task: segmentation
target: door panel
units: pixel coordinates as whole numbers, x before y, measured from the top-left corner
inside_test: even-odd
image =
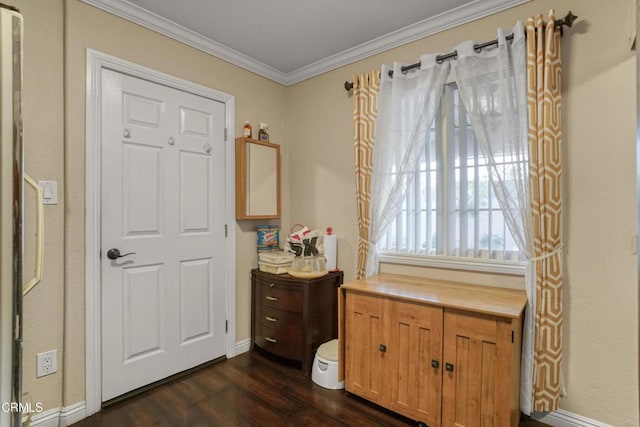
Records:
[[[138,144],[123,143],[123,189],[124,193],[123,200],[124,237],[162,235],[163,191],[163,179],[164,175],[163,158],[163,151],[157,147]]]
[[[347,293],[346,304],[346,356],[347,354],[345,385],[347,390],[378,403],[382,402],[382,388],[387,387],[382,376],[382,366],[385,354],[379,347],[384,344],[382,317],[383,303],[383,298]]]
[[[211,231],[209,222],[211,201],[209,199],[211,195],[210,188],[210,165],[209,156],[198,153],[184,152],[180,152],[180,227],[181,233],[207,232]]]
[[[390,408],[414,419],[422,421],[429,425],[440,425],[441,384],[442,330],[443,312],[442,308],[406,302],[394,301],[391,306],[391,329],[390,336],[392,344],[389,349],[389,354],[391,362],[390,371],[390,387],[391,391]],[[432,367],[432,361],[437,361],[438,367]]]
[[[124,269],[124,302],[123,323],[125,350],[125,363],[130,361],[163,350],[162,340],[163,334],[163,320],[165,316],[162,295],[163,269],[162,265],[140,267],[128,268]]]
[[[103,70],[102,133],[102,351],[103,401],[224,355],[226,350],[226,296],[225,281],[227,260],[224,227],[226,207],[226,166],[224,140],[225,106],[219,102],[111,71]],[[123,258],[111,260],[104,256],[110,248],[118,248],[122,254],[133,253]]]
[[[445,309],[444,323],[445,327],[444,361],[453,365],[452,370],[445,370],[443,377],[443,406],[442,410],[443,426],[471,427],[476,426],[509,426],[511,414],[508,409],[511,398],[509,385],[511,368],[511,324],[509,320],[492,316],[468,313]]]
[[[124,114],[124,124],[146,126],[157,129],[161,126],[164,108],[164,102],[160,100],[148,98],[137,94],[123,92]]]
[[[180,286],[181,290],[180,306],[181,312],[181,343],[184,344],[192,340],[211,336],[212,330],[212,320],[209,315],[212,287],[211,259],[185,261],[181,262]]]
[[[197,137],[208,137],[211,133],[210,124],[213,118],[211,114],[207,112],[194,110],[186,107],[180,107],[180,133],[187,135],[191,135]]]

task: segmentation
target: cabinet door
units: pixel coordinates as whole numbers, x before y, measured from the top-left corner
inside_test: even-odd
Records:
[[[514,425],[511,416],[511,361],[512,347],[511,323],[510,319],[445,309],[444,318],[444,354],[442,418],[444,426],[468,427],[477,426],[517,426],[517,419]]]
[[[383,333],[382,311],[383,307],[383,298],[348,292],[346,298],[346,359],[345,386],[347,390],[377,403],[382,403],[382,389],[386,386],[382,368],[386,354]]]
[[[391,305],[389,360],[390,364],[390,409],[412,418],[433,426],[440,425],[441,403],[441,369],[443,308],[407,302],[394,301]]]

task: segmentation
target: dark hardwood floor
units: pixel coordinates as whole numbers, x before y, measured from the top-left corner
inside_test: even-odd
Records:
[[[413,421],[384,410],[345,392],[325,389],[314,384],[310,378],[305,378],[299,369],[284,365],[258,353],[252,352],[209,366],[106,408],[90,417],[75,424],[76,427],[147,426],[359,426],[398,426],[417,425]],[[521,422],[520,427],[545,426],[531,420]]]

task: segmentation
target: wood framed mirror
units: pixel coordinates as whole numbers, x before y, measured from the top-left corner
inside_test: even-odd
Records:
[[[280,146],[272,143],[246,138],[236,138],[236,219],[240,220],[253,219],[280,219]]]

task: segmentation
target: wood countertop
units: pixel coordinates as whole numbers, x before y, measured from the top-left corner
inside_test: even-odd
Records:
[[[365,279],[346,283],[341,286],[342,290],[354,291],[384,296],[392,298],[436,305],[444,307],[466,310],[486,314],[511,318],[518,318],[526,305],[527,299],[525,290],[516,290],[423,278],[393,274],[379,274]]]

